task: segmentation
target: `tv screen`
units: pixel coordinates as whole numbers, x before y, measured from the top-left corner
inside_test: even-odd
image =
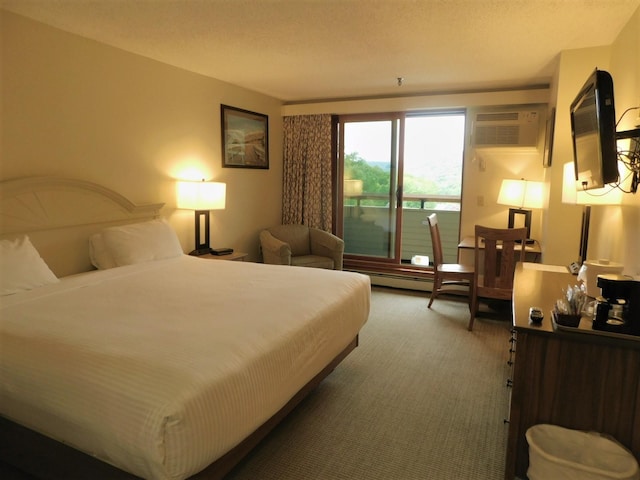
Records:
[[[590,76],[572,103],[570,109],[575,171],[578,187],[587,190],[602,187],[606,184],[618,182],[616,134],[616,127],[612,77],[608,72],[596,69]]]

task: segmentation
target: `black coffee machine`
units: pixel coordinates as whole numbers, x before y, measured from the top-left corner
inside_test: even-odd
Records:
[[[596,314],[593,323],[593,329],[633,335],[640,335],[640,281],[622,275],[608,274],[597,275],[597,285],[601,290],[601,296],[597,298]]]

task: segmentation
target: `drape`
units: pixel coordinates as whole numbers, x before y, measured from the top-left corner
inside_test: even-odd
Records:
[[[331,135],[332,129],[331,115],[321,113],[321,115],[284,116],[284,141],[283,145],[284,161],[282,224],[301,224],[330,231],[332,227],[332,180]]]

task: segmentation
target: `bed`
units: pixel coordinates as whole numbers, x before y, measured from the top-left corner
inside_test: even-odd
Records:
[[[109,190],[90,183],[65,179],[35,178],[3,182],[0,186],[3,248],[39,253],[50,272],[29,270],[28,283],[42,276],[40,284],[0,296],[0,459],[42,478],[151,478],[156,479],[221,478],[357,345],[358,334],[369,314],[370,284],[367,276],[347,272],[199,259],[174,251],[179,244],[167,223],[158,218],[161,205],[137,206]],[[139,250],[140,240],[151,233],[155,239]],[[110,268],[92,269],[105,261],[106,251]]]

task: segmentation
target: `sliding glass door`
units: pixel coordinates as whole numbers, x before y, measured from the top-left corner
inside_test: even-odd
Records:
[[[397,232],[401,216],[399,182],[399,159],[401,155],[399,143],[402,127],[402,119],[396,115],[381,115],[377,116],[341,117],[340,140],[340,159],[342,183],[342,221],[338,226],[345,241],[345,255],[370,257],[378,261],[397,261],[398,254]]]
[[[446,226],[444,235],[449,238],[449,258],[455,262],[459,228],[465,120],[464,111],[406,114],[400,113],[341,116],[339,124],[339,169],[337,223],[338,234],[345,240],[345,262],[360,264],[368,262],[392,267],[412,263],[412,259],[431,254],[431,246],[427,228],[423,223],[429,213],[439,212],[439,221]]]

